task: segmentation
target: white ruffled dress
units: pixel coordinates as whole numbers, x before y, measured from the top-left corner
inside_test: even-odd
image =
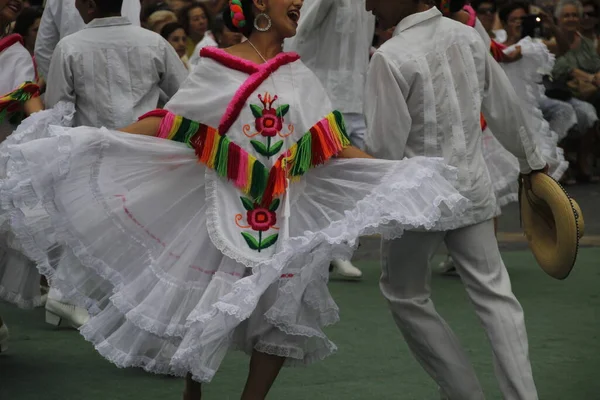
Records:
[[[9,214],[0,214],[0,299],[7,301],[21,308],[31,308],[39,306],[43,303],[40,287],[40,276],[35,263],[25,256],[19,242],[10,228]],[[49,127],[53,125],[69,127],[72,123],[75,109],[73,104],[60,102],[52,109],[34,113],[20,124],[17,129],[0,144],[0,177],[6,179],[8,170],[12,168],[9,156],[9,148],[14,145],[46,137],[49,133]],[[50,227],[50,221],[42,206],[30,209],[29,216],[31,222],[38,229]]]
[[[559,136],[556,132],[552,131],[549,124],[545,119],[539,105],[541,93],[540,88],[542,80],[542,76],[551,70],[554,64],[554,57],[543,43],[534,41],[527,36],[515,45],[507,47],[503,52],[508,53],[514,51],[515,46],[520,46],[523,57],[518,61],[510,63],[500,63],[509,78],[521,100],[525,115],[530,117],[525,119],[533,132],[537,132],[536,138],[538,147],[549,166],[549,175],[559,181],[568,168],[568,163],[565,159],[563,150],[558,146]]]
[[[30,54],[23,46],[23,39],[18,35],[14,34],[0,39],[0,142],[0,152],[5,154],[9,145],[34,138],[46,131],[46,127],[50,124],[64,124],[62,114],[66,115],[62,105],[55,111],[48,111],[35,114],[23,122],[14,134],[10,135],[16,127],[22,110],[22,104],[30,98],[37,95],[39,89],[34,82],[36,78],[34,63]],[[0,214],[0,300],[4,300],[23,308],[32,308],[42,304],[40,285],[40,276],[33,262],[22,254],[18,245],[9,229],[9,222]],[[6,163],[0,164],[0,177],[6,177]]]
[[[36,261],[39,267],[66,296],[88,309],[92,317],[79,331],[107,359],[121,367],[138,366],[155,373],[181,375],[191,372],[197,381],[210,382],[228,349],[254,350],[285,357],[287,365],[312,363],[337,350],[322,328],[339,320],[338,309],[327,289],[329,260],[351,257],[360,235],[379,233],[388,238],[400,236],[405,229],[450,230],[468,203],[452,186],[456,173],[440,159],[421,158],[399,161],[331,158],[348,143],[340,113],[331,112],[328,98],[318,80],[293,54],[285,53],[259,66],[207,47],[200,63],[163,112],[159,138],[86,127],[71,128],[51,127],[46,138],[8,147],[9,173],[0,190],[1,205],[26,255]],[[41,204],[52,224],[40,224],[28,213]],[[283,165],[283,175],[276,173]]]

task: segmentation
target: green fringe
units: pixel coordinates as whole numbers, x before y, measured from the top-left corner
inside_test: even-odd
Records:
[[[303,135],[297,143],[298,145],[297,150],[296,157],[291,170],[290,173],[291,176],[300,176],[305,174],[309,170],[311,166],[312,156],[312,135],[310,131]]]
[[[229,146],[231,142],[227,137],[222,137],[220,141],[215,162],[215,168],[218,174],[222,177],[227,177],[228,156],[229,150]]]

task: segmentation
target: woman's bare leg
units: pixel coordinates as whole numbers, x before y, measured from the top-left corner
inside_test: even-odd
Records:
[[[278,375],[283,365],[285,358],[262,353],[254,350],[250,362],[249,374],[247,380],[241,399],[244,400],[264,400]]]
[[[183,398],[185,400],[201,400],[201,383],[197,382],[192,379],[192,375],[189,373],[187,374],[184,393]]]

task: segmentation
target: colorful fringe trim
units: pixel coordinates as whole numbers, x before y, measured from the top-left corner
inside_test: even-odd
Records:
[[[23,115],[22,106],[25,102],[32,98],[40,96],[39,86],[35,83],[29,81],[22,84],[15,90],[1,97],[0,98],[0,122],[1,124],[8,115],[9,117],[9,121],[14,124],[19,123]]]
[[[505,56],[504,52],[502,51],[506,49],[506,46],[503,45],[493,40],[491,41],[490,50],[491,54],[493,57],[497,62],[501,62],[504,60]]]
[[[171,113],[165,110],[156,110],[143,115],[139,120],[150,117],[163,117],[157,137],[184,143],[195,150],[199,160],[208,167],[216,171],[219,176],[226,178],[244,193],[250,196],[264,207],[268,207],[274,199],[284,194],[287,187],[287,179],[297,180],[313,167],[324,163],[351,144],[347,135],[342,113],[334,111],[318,122],[293,145],[279,156],[270,171],[257,159],[216,129]]]

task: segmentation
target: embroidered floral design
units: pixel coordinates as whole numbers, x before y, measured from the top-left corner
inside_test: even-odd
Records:
[[[301,178],[312,168],[325,163],[350,144],[342,114],[338,111],[333,111],[315,124],[295,143],[281,154],[274,162],[271,168],[268,168],[254,156],[214,128],[204,124],[178,116],[164,109],[150,112],[139,118],[161,117],[157,137],[184,143],[194,149],[199,161],[216,172],[218,176],[228,181],[246,196],[241,198],[246,214],[247,226],[239,223],[245,219],[242,213],[235,215],[235,224],[242,229],[249,229],[258,234],[258,239],[251,233],[243,231],[242,235],[250,248],[258,251],[270,247],[277,241],[278,235],[274,234],[263,239],[263,233],[271,229],[278,230],[276,212],[289,184]]]
[[[247,124],[243,127],[243,131],[246,136],[250,138],[260,135],[267,139],[267,145],[257,140],[251,140],[251,144],[258,153],[268,158],[273,156],[280,152],[283,146],[284,142],[281,140],[272,145],[270,139],[278,135],[283,138],[290,136],[294,131],[294,125],[288,124],[288,133],[284,134],[281,133],[285,122],[284,117],[289,112],[290,106],[285,104],[273,109],[273,103],[278,99],[278,95],[272,96],[268,92],[263,96],[259,94],[258,97],[262,104],[262,107],[252,103],[250,107],[255,120],[254,127],[256,131],[250,135],[251,125]]]
[[[241,225],[240,222],[243,218],[242,214],[237,214],[235,218],[237,226],[243,229],[251,229],[259,234],[257,239],[253,234],[246,232],[240,233],[250,248],[259,252],[264,249],[269,248],[277,242],[278,234],[272,234],[263,239],[263,232],[273,229],[275,230],[279,229],[275,225],[277,221],[276,212],[280,204],[280,199],[273,200],[269,207],[266,208],[245,197],[240,197],[242,203],[247,212],[246,217],[248,225]]]

